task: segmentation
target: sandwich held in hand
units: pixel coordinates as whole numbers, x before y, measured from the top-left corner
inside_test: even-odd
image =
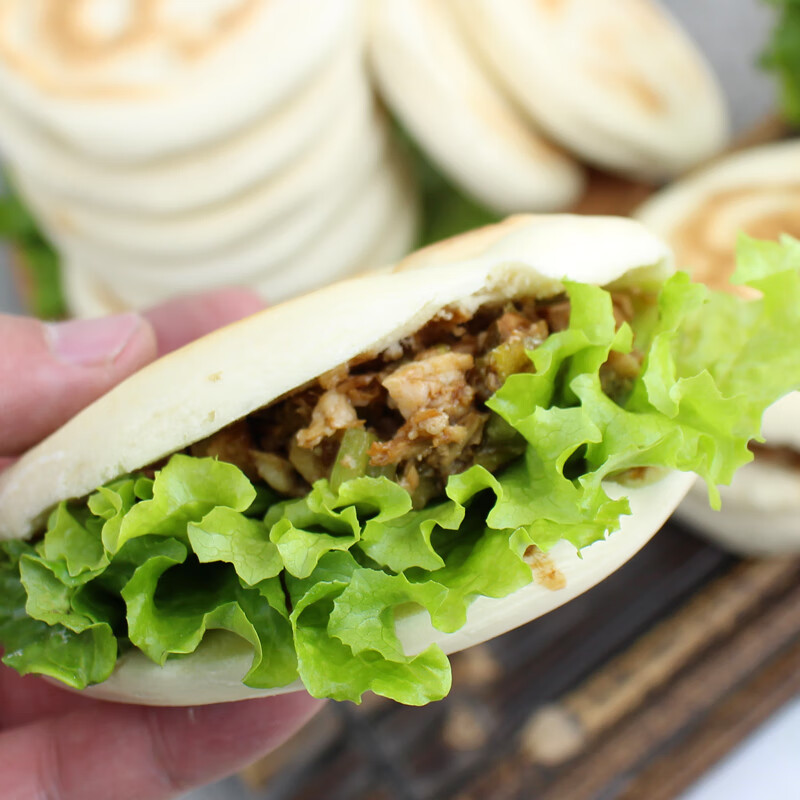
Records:
[[[451,683],[447,654],[490,638],[548,612],[595,584],[627,560],[658,530],[698,474],[714,489],[751,458],[747,442],[758,434],[762,410],[800,383],[794,336],[800,314],[800,264],[785,250],[743,263],[738,277],[763,295],[751,301],[712,292],[673,270],[668,248],[629,219],[521,216],[420,252],[394,268],[330,286],[237,323],[153,364],[92,405],[0,476],[0,635],[7,664],[107,699],[154,704],[209,703],[305,688],[315,696],[358,701],[369,690],[414,705],[444,697]]]
[[[796,177],[800,168],[800,144],[796,140],[750,149],[729,157],[655,195],[636,212],[637,218],[671,244],[682,267],[690,271],[693,278],[715,288],[753,297],[759,294],[748,287],[729,283],[736,265],[735,245],[740,231],[762,239],[777,240],[784,235],[800,236],[800,193]],[[709,508],[702,485],[695,486],[678,512],[711,539],[741,554],[760,555],[800,552],[800,394],[792,393],[767,409],[763,422],[764,441],[753,445],[755,459],[738,473],[729,487],[722,487],[722,514]],[[800,247],[796,241],[742,245],[741,257],[755,263],[761,259],[765,264],[785,260],[787,264],[800,260]]]

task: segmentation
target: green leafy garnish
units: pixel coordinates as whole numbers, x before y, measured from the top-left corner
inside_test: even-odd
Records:
[[[763,65],[776,73],[780,81],[782,106],[787,120],[795,125],[800,125],[800,0],[764,0],[777,9],[778,21],[773,32],[771,42],[762,57]]]

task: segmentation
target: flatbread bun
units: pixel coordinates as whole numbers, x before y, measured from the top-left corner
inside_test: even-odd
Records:
[[[406,205],[416,210],[416,193],[407,164],[401,157],[377,165],[355,185],[339,187],[296,215],[292,215],[275,229],[268,228],[227,248],[193,259],[155,261],[144,256],[106,249],[46,229],[68,261],[110,288],[129,308],[145,308],[177,294],[234,285],[247,285],[257,289],[271,302],[276,302],[342,278],[357,271],[395,215]]]
[[[341,208],[333,224],[302,251],[258,282],[256,287],[268,302],[277,302],[362,272],[370,267],[392,263],[410,251],[418,240],[421,214],[418,189],[413,176],[402,158],[393,164],[389,164],[386,175],[357,197],[352,204]]]
[[[553,140],[592,163],[628,175],[660,179],[678,174],[721,150],[728,138],[728,124],[722,91],[697,48],[659,5],[648,0],[454,0],[453,6],[473,44],[520,105]]]
[[[158,259],[180,258],[194,259],[233,244],[236,240],[271,230],[274,234],[293,217],[308,215],[314,205],[338,200],[375,168],[387,149],[388,130],[385,119],[372,101],[365,83],[354,105],[348,102],[326,132],[298,158],[292,158],[282,169],[250,187],[202,207],[189,203],[188,210],[161,215],[122,211],[117,208],[82,202],[52,189],[29,171],[14,170],[16,186],[30,207],[49,229],[102,247],[147,256],[147,263],[159,270]],[[153,185],[153,193],[158,193],[158,185]]]
[[[672,272],[671,254],[663,243],[634,222],[620,218],[556,217],[514,217],[499,225],[426,249],[399,266],[342,282],[278,306],[216,332],[150,365],[94,403],[0,476],[0,535],[7,538],[29,538],[38,528],[46,512],[61,500],[83,496],[115,477],[140,468],[205,437],[362,352],[380,350],[423,325],[444,307],[455,304],[471,311],[487,301],[534,295],[548,297],[562,292],[564,278],[612,287],[655,286]],[[432,630],[425,614],[404,618],[398,622],[399,637],[411,653],[436,640],[450,653],[493,637],[549,611],[596,584],[630,558],[657,531],[693,481],[692,476],[672,472],[655,484],[635,489],[608,488],[629,495],[633,514],[622,519],[622,531],[578,553],[563,541],[549,553],[543,567],[546,574],[559,577],[555,585],[545,578],[503,600],[478,600],[470,609],[466,628],[451,636]],[[250,659],[244,645],[238,652],[219,647],[220,637],[210,637],[196,655],[171,661],[162,669],[135,653],[124,656],[110,681],[89,690],[92,695],[112,700],[175,705],[219,702],[300,689],[299,684],[279,690],[255,691],[240,684]]]
[[[262,275],[253,287],[269,302],[273,303],[324,284],[394,262],[413,249],[418,238],[420,215],[416,191],[405,175],[393,179],[385,173],[384,178],[362,193],[352,206],[341,208],[333,225],[310,242],[300,252],[283,262],[267,276]],[[172,293],[157,285],[145,285],[139,274],[127,277],[109,272],[102,262],[87,269],[85,263],[65,259],[63,266],[64,287],[67,304],[72,315],[83,318],[107,315],[154,305]],[[223,271],[218,278],[220,285],[236,284]],[[194,281],[190,280],[183,291],[189,291]]]
[[[744,232],[761,239],[777,239],[781,234],[800,235],[800,141],[791,140],[746,150],[724,158],[663,190],[644,203],[633,215],[646,226],[670,242],[676,254],[677,263],[692,273],[694,278],[717,289],[730,290],[729,279],[735,268],[735,249],[738,232]]]
[[[332,3],[313,0],[196,0],[188,4],[164,0],[142,3],[114,0],[96,3],[55,0],[6,0],[0,18],[0,94],[34,122],[88,155],[110,161],[135,163],[168,156],[219,140],[261,119],[303,85],[347,38],[358,37],[360,12],[358,0],[338,0]]]
[[[339,212],[380,181],[389,182],[395,179],[394,167],[381,163],[387,140],[385,132],[371,143],[364,143],[363,155],[340,180],[319,188],[309,199],[269,224],[270,200],[269,193],[249,195],[240,201],[183,220],[184,250],[177,241],[163,253],[152,252],[147,243],[139,247],[133,239],[124,241],[130,248],[97,240],[94,235],[96,220],[44,195],[28,180],[17,174],[15,182],[22,196],[37,215],[43,229],[59,250],[78,263],[87,264],[106,280],[120,279],[163,291],[187,291],[194,285],[211,286],[217,283],[250,281],[269,271],[300,250],[328,227]],[[192,244],[190,231],[194,223],[197,227],[199,245]]]
[[[728,281],[735,269],[735,245],[739,231],[764,239],[776,239],[783,234],[800,235],[800,142],[790,141],[751,149],[728,157],[658,193],[635,212],[635,217],[673,246],[679,266],[690,271],[695,279],[718,289],[750,294],[755,290],[732,288]],[[710,510],[705,492],[699,482],[681,506],[678,514],[714,542],[743,555],[758,555],[800,553],[800,468],[783,458],[771,459],[758,451],[755,461],[740,470],[729,487],[721,487],[722,512]],[[763,431],[766,447],[786,448],[800,455],[800,394],[794,393],[781,399],[764,413]]]
[[[106,482],[154,462],[201,439],[361,353],[380,350],[422,326],[447,304],[459,303],[470,309],[490,300],[527,294],[551,296],[562,292],[564,278],[598,285],[660,283],[672,269],[671,253],[663,243],[633,221],[614,218],[561,217],[516,217],[467,239],[465,248],[457,238],[426,249],[392,271],[360,276],[286,302],[204,338],[148,366],[90,406],[0,476],[0,537],[28,537],[46,512],[61,500],[83,496]]]
[[[313,286],[319,283],[321,275],[333,273],[333,280],[391,264],[413,249],[418,239],[419,223],[419,210],[415,196],[401,185],[397,189],[401,193],[398,206],[391,205],[379,214],[379,219],[385,218],[381,230],[372,231],[366,244],[358,238],[362,231],[359,216],[351,213],[343,225],[312,243],[310,249],[271,278],[263,279],[257,288],[264,297],[272,302],[281,294],[292,294],[292,288],[296,286],[298,273],[303,285]],[[89,318],[124,312],[136,308],[132,301],[126,302],[119,296],[118,291],[93,273],[81,268],[73,263],[65,261],[62,266],[65,297],[71,316]],[[140,298],[140,308],[157,302],[155,291],[153,298]],[[367,195],[363,207],[368,207],[369,199]]]
[[[465,40],[449,4],[430,0],[379,0],[370,5],[368,36],[370,58],[381,94],[420,147],[461,188],[482,203],[500,213],[524,211],[552,211],[566,208],[579,198],[586,180],[578,163],[544,139],[493,83]]]
[[[325,143],[363,107],[369,90],[358,53],[351,47],[336,53],[308,83],[273,110],[225,138],[187,152],[141,164],[130,165],[105,162],[71,147],[67,142],[38,125],[10,105],[0,91],[0,143],[6,160],[72,208],[88,207],[102,213],[148,216],[184,213],[212,205],[275,179],[305,158],[309,150],[326,150]]]
[[[721,513],[710,508],[704,484],[698,480],[678,509],[678,515],[705,536],[726,549],[747,556],[800,555],[800,393],[795,392],[780,399],[765,412],[762,429],[766,447],[785,448],[797,455],[790,461],[780,455],[770,458],[766,450],[757,451],[754,461],[739,470],[730,485],[719,487],[722,503]]]
[[[718,546],[741,556],[760,557],[799,555],[800,551],[800,470],[788,470],[780,465],[757,460],[739,469],[730,485],[721,487],[722,511],[718,512],[709,507],[707,491],[698,480],[676,511],[677,516]]]

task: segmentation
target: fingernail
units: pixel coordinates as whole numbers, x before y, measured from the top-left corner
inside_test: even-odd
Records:
[[[136,314],[124,314],[115,316],[85,320],[77,320],[45,325],[45,334],[50,350],[59,361],[76,366],[100,366],[113,363],[142,326],[142,318]]]

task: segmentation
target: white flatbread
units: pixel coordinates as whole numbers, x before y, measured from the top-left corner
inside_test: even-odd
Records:
[[[329,237],[323,237],[303,259],[303,265],[311,262],[313,270],[305,282],[309,283],[333,271],[335,278],[342,278],[393,263],[411,251],[418,238],[419,214],[416,197],[403,197],[403,202],[396,208],[391,209],[390,217],[384,229],[379,232],[366,257],[362,257],[363,246],[332,252]],[[135,306],[122,300],[113,289],[92,273],[66,262],[61,266],[66,303],[71,315],[80,318],[91,318],[135,310]],[[288,279],[277,273],[274,284],[269,279],[262,281],[259,288],[265,299],[273,301],[280,292],[291,291],[292,281],[290,272]],[[141,308],[157,303],[158,297],[141,299]],[[334,234],[342,235],[338,230]]]
[[[735,248],[739,231],[764,239],[776,239],[782,234],[800,235],[800,142],[790,141],[746,150],[723,159],[656,194],[635,212],[636,217],[673,246],[679,266],[690,271],[694,278],[718,289],[748,294],[750,290],[732,288],[728,281],[735,268]],[[714,541],[738,553],[750,555],[800,553],[800,470],[765,461],[757,454],[755,462],[739,471],[730,487],[721,487],[723,505],[721,513],[710,510],[704,490],[699,485],[681,506],[680,515]],[[800,394],[795,393],[783,398],[764,413],[763,432],[767,446],[788,447],[800,454]]]
[[[399,161],[378,164],[353,185],[337,186],[312,205],[300,209],[275,229],[269,228],[226,249],[199,258],[172,262],[152,260],[119,252],[94,248],[61,235],[53,237],[67,260],[110,287],[113,294],[130,307],[143,308],[179,294],[236,285],[247,285],[261,291],[270,302],[284,299],[340,278],[356,269],[376,242],[379,231],[385,229],[391,215],[403,203],[416,204],[415,194],[409,184],[405,165]]]
[[[718,512],[710,508],[704,484],[698,480],[675,513],[696,531],[719,546],[740,556],[756,557],[797,556],[800,552],[800,471],[792,470],[759,459],[739,469],[730,486],[720,487],[722,509]]]
[[[62,499],[82,496],[118,475],[133,471],[203,438],[361,353],[377,352],[420,327],[445,306],[457,305],[472,311],[484,303],[519,296],[552,296],[562,291],[564,278],[615,287],[656,285],[672,272],[671,253],[660,241],[629,219],[565,217],[515,217],[504,223],[422,251],[394,269],[370,273],[280,305],[221,330],[155,362],[105,395],[0,475],[0,537],[30,537],[49,508]],[[398,621],[398,634],[410,653],[436,640],[450,653],[500,634],[558,606],[597,583],[626,561],[655,533],[689,487],[693,476],[672,473],[650,486],[625,490],[634,513],[622,520],[622,531],[578,554],[566,542],[556,546],[548,556],[553,568],[563,574],[566,586],[556,592],[537,582],[503,600],[479,600],[470,608],[466,629],[449,636],[431,629],[426,611]],[[119,701],[177,705],[219,702],[301,689],[297,684],[280,690],[254,691],[239,683],[250,661],[247,648],[226,648],[221,637],[210,637],[195,656],[169,661],[162,669],[135,653],[124,656],[110,681],[89,690],[93,695]]]
[[[471,40],[515,99],[554,140],[588,161],[615,171],[642,177],[663,178],[677,174],[718,152],[728,139],[728,123],[722,92],[699,51],[661,7],[650,0],[454,0],[453,6]]]
[[[466,42],[449,5],[438,0],[378,0],[372,3],[368,36],[370,57],[381,94],[418,144],[455,183],[480,202],[500,213],[524,211],[553,211],[567,207],[579,198],[585,183],[583,171],[576,162],[544,139],[492,82]]]
[[[384,176],[389,180],[378,181],[350,206],[343,208],[334,225],[309,244],[301,253],[283,263],[268,277],[262,277],[254,288],[269,302],[273,303],[336,280],[394,262],[409,252],[417,240],[419,225],[419,210],[416,192],[403,174],[392,177],[391,171]],[[63,267],[64,288],[68,307],[73,316],[87,318],[146,308],[176,294],[159,287],[145,286],[136,275],[127,280],[117,276],[115,280],[98,269],[86,269],[84,265],[66,261]]]
[[[420,212],[417,188],[404,161],[399,158],[381,179],[349,205],[342,208],[334,223],[305,249],[263,278],[256,287],[268,302],[277,302],[363,271],[368,267],[381,266],[407,253],[414,245],[419,227]]]
[[[0,12],[0,94],[40,125],[92,157],[114,161],[139,162],[174,154],[222,139],[264,117],[307,80],[346,39],[359,42],[359,4],[354,0],[161,0],[132,3],[125,0],[88,0],[76,3],[59,0],[4,0]]]
[[[14,172],[15,185],[50,236],[68,250],[95,249],[107,256],[108,271],[157,272],[172,267],[193,266],[224,250],[231,251],[240,241],[258,236],[279,238],[282,228],[307,219],[312,233],[315,210],[338,206],[368,174],[373,173],[386,154],[388,134],[385,123],[364,85],[357,102],[332,123],[330,133],[313,144],[301,160],[243,193],[211,206],[181,214],[164,216],[138,216],[81,204],[53,193],[37,181],[21,172]]]
[[[172,157],[130,166],[104,163],[72,148],[64,141],[35,124],[5,101],[0,91],[0,148],[4,158],[14,169],[40,184],[72,207],[90,206],[99,212],[149,216],[185,213],[218,203],[274,179],[326,140],[333,121],[347,116],[364,102],[366,75],[358,53],[348,46],[336,54],[300,91],[244,129],[236,131],[226,138]]]
[[[800,141],[790,140],[746,150],[724,158],[659,192],[638,208],[633,215],[655,232],[669,241],[675,251],[678,265],[691,272],[695,279],[718,289],[730,290],[729,279],[735,268],[735,250],[738,232],[744,232],[761,239],[776,239],[783,233],[800,237]]]
[[[390,215],[383,229],[379,232],[376,241],[356,269],[351,271],[355,275],[384,268],[399,261],[413,250],[418,243],[420,236],[421,210],[416,193],[407,188],[401,195],[402,202]]]

